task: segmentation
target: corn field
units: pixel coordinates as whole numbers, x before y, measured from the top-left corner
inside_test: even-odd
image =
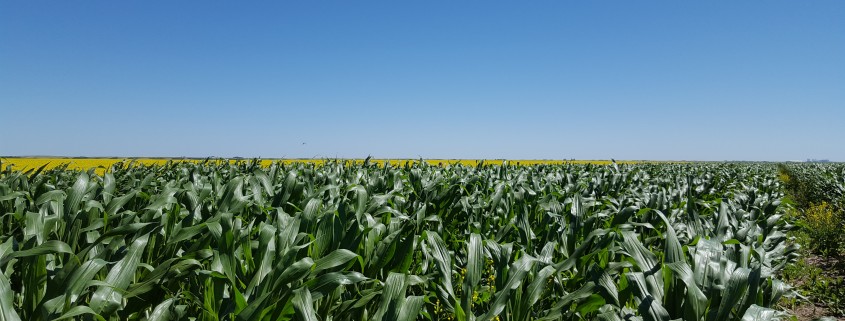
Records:
[[[131,166],[119,162],[103,173],[66,169],[0,170],[0,320],[452,320],[489,321],[558,320],[768,320],[785,316],[776,305],[791,288],[777,279],[780,271],[799,254],[785,233],[794,228],[779,202],[784,193],[774,164],[573,164],[521,166],[408,163],[402,166],[366,162],[354,164],[326,161],[319,165],[304,163],[205,162]]]

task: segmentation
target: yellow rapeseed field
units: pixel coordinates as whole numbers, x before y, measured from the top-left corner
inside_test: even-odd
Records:
[[[14,170],[23,170],[36,169],[46,164],[48,169],[67,164],[69,169],[84,170],[95,168],[99,172],[103,172],[115,163],[124,161],[147,165],[162,165],[168,162],[201,162],[205,159],[178,159],[156,158],[133,158],[129,159],[123,158],[27,158],[9,157],[0,159],[4,169],[10,166]],[[567,164],[586,164],[605,165],[610,164],[611,160],[506,160],[510,165]],[[433,165],[442,165],[461,164],[471,166],[477,165],[482,160],[460,159],[427,159],[426,162]],[[274,162],[293,163],[312,163],[319,165],[327,161],[334,161],[325,159],[260,159],[262,166],[268,166]],[[416,162],[420,160],[406,159],[372,159],[370,162],[380,164],[389,163],[394,166],[401,166],[409,162]],[[505,160],[499,159],[497,160],[483,160],[484,164],[501,165]],[[359,159],[342,159],[341,161],[360,163],[365,160]],[[617,161],[617,163],[640,163],[643,161]],[[245,159],[239,160],[228,159],[219,161],[227,161],[232,162],[249,160]]]

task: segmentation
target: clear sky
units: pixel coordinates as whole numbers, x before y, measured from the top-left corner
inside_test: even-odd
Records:
[[[321,157],[576,159],[733,160],[784,160],[817,158],[845,161],[845,1],[170,1],[3,1],[0,9],[0,155],[128,156]]]

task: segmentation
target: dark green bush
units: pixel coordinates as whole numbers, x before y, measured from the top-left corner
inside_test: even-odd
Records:
[[[842,190],[833,172],[823,170],[815,169],[816,165],[788,165],[780,164],[779,169],[786,193],[793,201],[797,208],[803,211],[809,209],[811,206],[826,203],[831,204],[836,210],[841,212],[843,195]]]

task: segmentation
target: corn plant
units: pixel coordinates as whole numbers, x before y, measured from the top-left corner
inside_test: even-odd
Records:
[[[118,163],[103,171],[44,167],[23,172],[6,168],[0,175],[0,320],[499,320],[770,320],[784,315],[775,308],[781,296],[792,294],[788,285],[778,280],[779,271],[796,259],[797,248],[785,234],[795,226],[782,213],[783,190],[775,166],[759,164],[576,164],[515,166],[511,164],[434,166],[422,161],[397,165],[327,161],[318,165],[304,163],[208,162],[153,165]]]

